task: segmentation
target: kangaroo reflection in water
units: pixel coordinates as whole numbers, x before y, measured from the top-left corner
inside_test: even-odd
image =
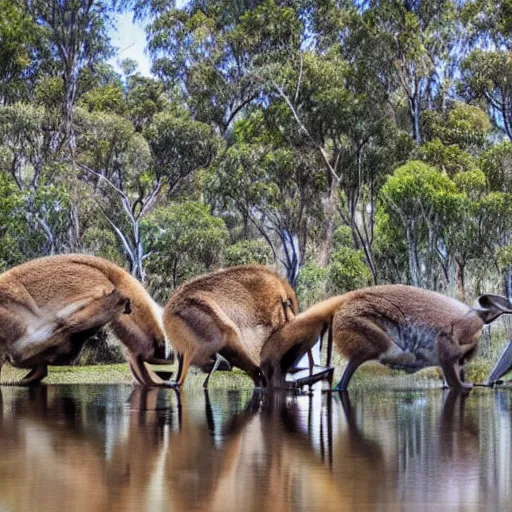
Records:
[[[456,391],[411,393],[290,395],[284,393],[243,395],[237,392],[216,394],[176,394],[169,390],[116,387],[92,388],[44,386],[34,390],[2,389],[0,448],[0,509],[13,510],[71,508],[78,510],[248,510],[290,511],[295,510],[330,510],[411,509],[429,504],[461,509],[499,505],[506,508],[510,502],[510,397],[503,392],[462,394]]]
[[[1,394],[7,397],[0,406],[0,509],[12,511],[23,510],[56,510],[72,503],[74,510],[103,510],[108,500],[108,492],[102,481],[103,456],[102,447],[92,432],[86,434],[79,418],[77,420],[74,400],[49,393],[46,385],[30,390],[11,389]],[[55,422],[50,409],[60,410],[59,420]]]

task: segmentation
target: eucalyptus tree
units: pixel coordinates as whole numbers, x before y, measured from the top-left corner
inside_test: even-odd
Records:
[[[63,121],[62,128],[62,143],[70,141],[73,147],[73,108],[76,98],[78,81],[80,73],[86,66],[93,66],[113,54],[108,32],[111,27],[116,10],[116,3],[111,0],[24,0],[24,4],[34,20],[45,32],[45,38],[53,59],[54,73],[62,78],[62,99],[61,104]]]
[[[308,221],[319,213],[319,206],[316,202],[318,192],[323,186],[323,177],[308,152],[300,153],[285,144],[283,140],[275,133],[265,131],[261,114],[254,115],[235,124],[235,142],[218,158],[206,183],[209,200],[219,207],[234,207],[239,211],[245,222],[251,223],[268,244],[276,260],[281,263],[291,284],[295,286],[300,266],[304,259],[308,234]]]
[[[104,198],[103,211],[110,225],[120,240],[132,274],[144,280],[144,261],[149,255],[144,246],[144,237],[141,231],[141,222],[161,200],[179,193],[180,187],[190,183],[195,172],[209,165],[215,151],[215,140],[209,127],[191,119],[184,110],[168,110],[157,114],[143,135],[137,132],[133,124],[126,118],[106,112],[88,112],[77,108],[77,164],[83,172],[81,178],[90,182],[95,192]],[[119,208],[111,208],[116,203]]]
[[[192,275],[211,271],[214,265],[222,262],[222,255],[229,236],[228,231],[222,219],[211,214],[207,205],[197,202],[187,201],[169,206],[162,206],[154,210],[143,222],[146,241],[149,252],[147,267],[156,294],[161,296],[162,300],[166,300],[171,290],[175,289],[183,280]]]
[[[432,287],[432,279],[435,275],[436,251],[445,249],[439,246],[440,237],[439,230],[441,225],[445,222],[454,206],[457,190],[456,186],[447,175],[441,173],[434,168],[422,162],[416,161],[411,161],[396,169],[387,180],[382,189],[382,193],[389,220],[393,224],[400,227],[400,236],[405,242],[408,265],[408,281],[415,286]]]
[[[502,130],[509,140],[512,140],[512,66],[509,51],[487,51],[476,48],[462,64],[462,73],[460,91],[467,102],[482,102],[488,107],[490,115],[496,125]]]
[[[176,8],[174,1],[150,2],[149,6],[140,4],[141,10],[151,11],[151,21],[147,28],[150,52],[153,59],[153,71],[168,85],[179,84],[196,119],[215,125],[221,133],[226,134],[237,116],[249,105],[260,98],[260,85],[249,75],[254,57],[259,57],[275,44],[283,46],[289,45],[296,26],[293,22],[293,8],[277,7],[271,2],[236,2],[225,0],[191,1],[181,8]],[[251,30],[256,31],[265,29],[264,46],[261,38],[257,41]]]
[[[489,49],[496,48],[511,48],[512,22],[512,8],[509,0],[469,0],[461,3],[461,17],[464,23],[464,27],[468,41],[473,47],[481,47]]]
[[[17,190],[17,194],[24,202],[23,212],[27,228],[26,257],[33,257],[41,253],[52,254],[64,248],[70,248],[68,232],[70,225],[70,200],[68,166],[55,158],[53,147],[59,136],[52,114],[43,107],[28,103],[17,103],[0,108],[0,152],[2,156],[0,163],[0,172],[7,174]]]
[[[410,1],[378,0],[320,3],[315,19],[315,26],[323,47],[337,44],[345,57],[356,62],[361,72],[371,79],[377,79],[388,92],[390,101],[397,113],[405,100],[410,132],[418,145],[422,142],[421,115],[424,110],[430,108],[436,99],[441,105],[450,91],[462,51],[462,34],[458,3],[453,0],[414,0]]]
[[[487,242],[489,257],[494,263],[496,270],[501,271],[503,276],[504,290],[508,297],[512,296],[512,268],[510,256],[510,246],[512,245],[510,237],[512,226],[511,222],[512,216],[511,208],[512,204],[512,142],[503,142],[490,148],[480,155],[479,164],[489,183],[490,193],[482,206],[482,213],[486,222],[486,229],[488,233]]]
[[[43,43],[43,34],[40,28],[22,3],[12,0],[0,0],[0,105],[5,105],[13,102],[25,100],[30,96],[30,87],[37,72],[36,58],[42,49]]]

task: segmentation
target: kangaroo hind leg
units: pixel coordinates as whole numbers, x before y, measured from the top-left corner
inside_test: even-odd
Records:
[[[147,368],[145,363],[141,356],[135,356],[131,355],[129,358],[129,367],[132,374],[135,379],[142,387],[146,388],[170,386],[170,383],[166,382],[159,376],[155,373],[151,371]]]
[[[176,382],[177,387],[182,387],[185,381],[192,358],[192,354],[189,352],[185,352],[183,355],[181,362],[181,369],[179,378]]]
[[[442,336],[438,341],[438,359],[443,373],[444,381],[450,389],[468,390],[472,388],[472,383],[463,382],[464,376],[461,363],[467,358],[471,358],[474,354],[475,350],[474,348],[464,350],[461,346],[455,343],[450,339]]]
[[[441,367],[443,372],[445,382],[449,388],[465,390],[469,390],[473,387],[471,383],[464,382],[461,378],[461,372],[463,378],[463,374],[461,370],[461,366],[459,362],[452,363],[445,360],[440,362]]]
[[[228,316],[213,301],[202,298],[194,298],[189,307],[167,318],[165,323],[167,335],[172,341],[176,352],[180,354],[178,374],[176,378],[176,385],[183,386],[190,364],[201,366],[207,364],[226,346],[240,346],[238,329]],[[204,383],[208,385],[209,379]]]
[[[354,373],[360,365],[369,360],[375,359],[388,350],[393,344],[392,340],[383,329],[382,329],[370,319],[367,318],[358,319],[348,328],[340,330],[335,330],[335,343],[342,353],[349,354],[349,360],[342,376],[335,389],[342,391],[346,390]]]

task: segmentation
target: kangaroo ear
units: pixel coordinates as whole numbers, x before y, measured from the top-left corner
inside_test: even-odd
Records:
[[[473,309],[478,312],[487,312],[512,313],[512,303],[505,297],[499,295],[491,294],[484,294],[477,298],[475,306],[474,305]]]

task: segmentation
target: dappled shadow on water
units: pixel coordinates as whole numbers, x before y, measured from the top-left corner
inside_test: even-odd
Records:
[[[441,390],[300,395],[251,393],[246,391],[184,392],[180,396],[169,390],[144,391],[123,386],[43,386],[32,390],[12,388],[1,389],[0,420],[0,510],[184,510],[264,510],[284,512],[294,510],[435,510],[510,509],[511,497],[512,392],[506,391],[477,390],[468,395]]]

